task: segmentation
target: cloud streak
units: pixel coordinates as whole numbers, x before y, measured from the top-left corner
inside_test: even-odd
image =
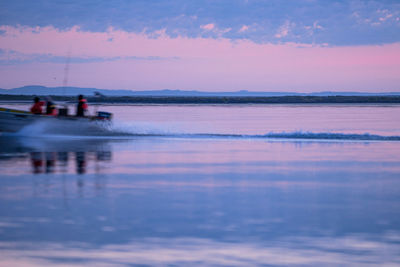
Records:
[[[31,54],[26,54],[14,51],[15,50],[4,50],[0,49],[0,65],[13,65],[17,64],[40,63],[49,63],[66,64],[67,61],[73,64],[93,63],[108,62],[124,60],[148,60],[152,61],[157,60],[178,60],[178,57],[174,57],[166,58],[155,56],[140,57],[134,56],[126,56],[104,57],[97,56],[81,57],[57,56],[50,54],[37,54],[39,53]]]

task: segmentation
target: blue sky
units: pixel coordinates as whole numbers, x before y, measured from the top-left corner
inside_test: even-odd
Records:
[[[240,39],[246,38],[258,42],[292,42],[337,45],[360,45],[394,43],[400,41],[400,1],[364,1],[358,0],[338,1],[296,0],[270,0],[266,1],[254,0],[218,0],[212,1],[202,0],[190,1],[186,0],[164,1],[138,0],[134,1],[124,0],[93,1],[85,0],[52,1],[44,0],[18,0],[6,1],[2,0],[0,4],[0,25],[54,26],[59,29],[67,29],[78,24],[83,30],[94,31],[104,31],[111,27],[131,32],[144,32],[150,35],[159,29],[166,29],[166,33],[172,37],[176,36],[201,37]],[[204,31],[200,25],[214,24],[214,31]]]
[[[10,88],[32,84],[60,87],[67,57],[70,62],[70,85],[74,86],[140,90],[171,89],[217,91],[247,90],[252,91],[289,91],[304,92],[330,90],[341,91],[400,91],[400,1],[374,1],[350,0],[346,1],[310,0],[177,0],[173,1],[125,0],[94,1],[90,0],[35,0],[0,0],[0,88]]]

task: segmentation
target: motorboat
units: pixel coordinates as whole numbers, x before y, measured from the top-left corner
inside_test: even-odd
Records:
[[[32,131],[54,134],[92,135],[101,135],[108,132],[112,118],[112,114],[104,111],[99,111],[93,116],[80,117],[68,115],[68,110],[65,108],[59,110],[58,115],[55,116],[51,115],[41,115],[33,114],[29,112],[21,110],[5,108],[0,107],[0,132],[11,133],[28,133]]]

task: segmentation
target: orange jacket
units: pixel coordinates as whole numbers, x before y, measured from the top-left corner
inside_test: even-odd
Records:
[[[86,99],[82,99],[78,102],[82,102],[82,108],[85,110],[89,109],[88,108],[87,100]]]
[[[85,116],[85,112],[88,108],[88,105],[86,99],[83,99],[79,100],[77,107],[77,111],[76,116],[83,116],[81,117]]]

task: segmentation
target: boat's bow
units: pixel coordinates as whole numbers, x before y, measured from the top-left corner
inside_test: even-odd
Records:
[[[29,112],[24,111],[20,110],[4,108],[0,107],[0,132],[16,132],[20,130],[24,127],[32,123],[36,120],[36,115],[34,115]]]

